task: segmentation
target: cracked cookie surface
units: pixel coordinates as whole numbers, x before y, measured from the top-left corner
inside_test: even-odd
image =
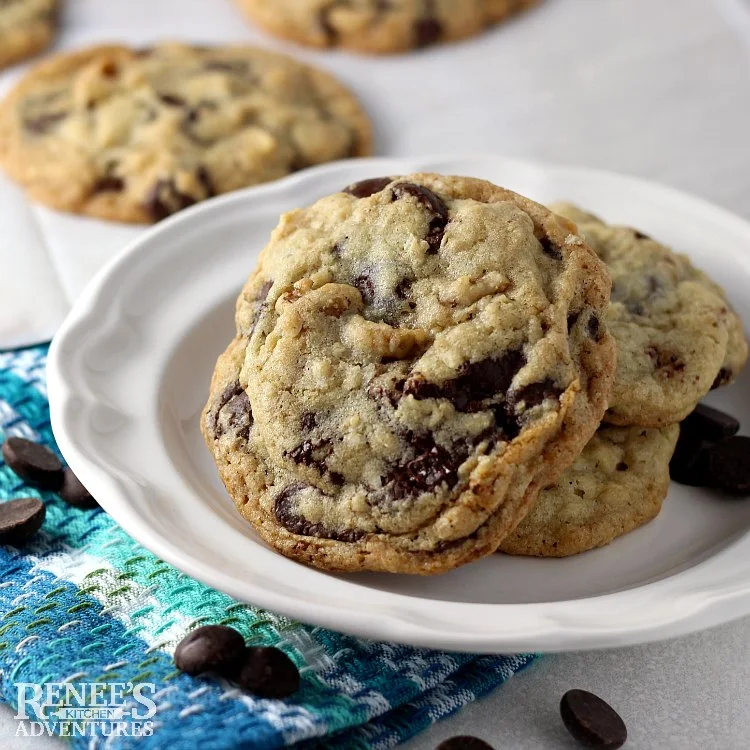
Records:
[[[536,4],[541,0],[406,0],[235,0],[249,17],[271,33],[300,43],[318,47],[340,47],[366,53],[393,53],[459,39],[474,35],[524,9]]]
[[[541,491],[532,509],[513,532],[502,541],[499,550],[510,554],[549,557],[565,557],[603,546],[652,520],[660,511],[669,489],[669,465],[679,434],[679,424],[662,428],[626,427],[603,425],[575,461],[562,475],[554,486]]]
[[[57,25],[57,16],[58,4],[57,0],[0,0],[0,68],[29,57],[47,47],[53,40]]]
[[[604,321],[610,284],[606,269],[566,221],[519,195],[479,180],[425,174],[367,180],[282,217],[237,303],[237,336],[217,364],[201,428],[230,495],[264,540],[286,555],[327,570],[438,573],[490,553],[527,512],[539,488],[552,482],[574,459],[597,428],[608,399],[614,368],[614,344]]]
[[[370,122],[352,94],[325,72],[301,64],[286,56],[248,47],[190,47],[175,43],[138,50],[118,46],[98,47],[52,57],[32,70],[0,106],[0,164],[36,199],[57,209],[128,222],[154,222],[211,196],[282,177],[301,168],[341,158],[368,155],[371,149]]]
[[[657,427],[682,421],[711,388],[732,383],[746,362],[748,349],[742,322],[729,303],[723,290],[704,273],[693,266],[687,256],[678,254],[636,229],[606,224],[595,216],[569,204],[558,204],[552,209],[576,223],[581,233],[609,268],[613,286],[607,319],[618,348],[617,368],[611,403],[604,421],[621,425],[634,424]]]

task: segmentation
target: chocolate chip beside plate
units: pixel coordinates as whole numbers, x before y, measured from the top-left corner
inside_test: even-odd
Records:
[[[624,745],[627,739],[627,729],[622,719],[613,708],[602,699],[588,691],[573,689],[565,693],[561,700],[560,711],[563,722],[572,736],[587,747],[599,750],[616,750]]]
[[[284,652],[274,647],[252,647],[248,649],[237,680],[242,688],[261,697],[278,699],[288,697],[298,690],[300,683],[300,675],[296,666]]]
[[[243,637],[235,630],[229,627],[220,625],[207,625],[194,630],[179,643],[174,654],[174,662],[178,669],[190,675],[197,675],[207,672],[214,672],[229,677],[236,675],[244,659],[246,649]]]
[[[39,498],[27,497],[10,500],[0,504],[0,544],[7,544],[16,545],[24,541],[39,530],[44,520],[46,513],[46,507]]]
[[[725,439],[709,448],[706,462],[708,478],[711,486],[728,494],[740,497],[750,495],[750,436],[734,436]]]
[[[64,468],[64,476],[62,486],[59,492],[60,497],[68,504],[74,507],[82,509],[91,509],[99,507],[97,502],[72,471],[69,467]]]
[[[8,466],[21,478],[30,484],[46,489],[55,490],[59,489],[63,480],[63,468],[62,464],[55,454],[45,446],[23,438],[15,437],[9,437],[2,446],[2,455]]]
[[[736,435],[740,428],[740,422],[732,416],[719,410],[700,403],[695,409],[682,423],[681,430],[690,434],[699,439],[714,442]]]
[[[480,739],[472,736],[463,735],[450,738],[442,742],[437,746],[436,750],[494,750],[492,746]]]

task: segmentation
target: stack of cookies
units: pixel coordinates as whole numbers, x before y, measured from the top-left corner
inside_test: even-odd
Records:
[[[237,303],[237,334],[217,363],[201,427],[224,482],[237,507],[265,541],[285,555],[326,570],[438,573],[499,550],[519,554],[563,556],[601,545],[655,516],[666,494],[679,423],[710,388],[732,382],[748,353],[741,324],[720,289],[686,260],[634,229],[610,227],[570,205],[551,211],[519,195],[480,180],[421,174],[365,180],[282,218]]]

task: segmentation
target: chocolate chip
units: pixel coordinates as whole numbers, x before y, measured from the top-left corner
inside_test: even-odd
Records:
[[[583,690],[573,689],[564,694],[560,704],[560,713],[565,726],[573,737],[586,746],[598,750],[617,750],[627,741],[627,729],[621,718],[610,705],[594,694]]]
[[[343,192],[360,199],[368,197],[380,192],[388,186],[392,180],[390,177],[382,177],[363,180],[352,184],[345,188]]]
[[[711,387],[711,391],[724,386],[731,382],[734,377],[732,371],[726,368],[722,368],[719,372],[714,381]]]
[[[50,113],[42,114],[32,118],[24,119],[23,125],[26,130],[32,133],[40,135],[48,133],[55,125],[63,120],[67,117],[68,112],[52,112]]]
[[[568,313],[567,322],[567,328],[569,333],[570,333],[579,319],[582,311],[576,311]]]
[[[199,166],[196,171],[196,177],[206,193],[206,197],[210,198],[216,195],[214,184],[209,172],[205,166]]]
[[[251,405],[247,394],[239,382],[235,382],[228,385],[221,394],[212,421],[214,437],[216,440],[230,430],[236,433],[237,437],[247,441],[249,433],[254,421]],[[219,422],[222,412],[226,414],[226,419],[224,425]]]
[[[708,449],[707,462],[707,472],[711,486],[728,494],[740,497],[750,496],[750,436],[733,436],[720,441]]]
[[[157,95],[161,102],[162,102],[168,106],[175,107],[184,107],[187,102],[182,98],[178,96],[171,94],[166,93],[162,93]]]
[[[526,362],[525,354],[520,349],[509,351],[498,357],[466,364],[460,369],[458,377],[441,385],[434,384],[416,377],[411,377],[404,386],[404,395],[411,395],[418,400],[430,398],[444,398],[452,402],[457,410],[470,412],[481,410],[481,402],[500,394],[505,395],[510,388],[512,380]]]
[[[180,671],[193,676],[209,672],[213,672],[228,677],[236,676],[247,653],[243,637],[235,629],[221,625],[207,625],[198,628],[187,635],[178,645],[174,654],[175,665]]]
[[[442,241],[445,229],[449,219],[449,209],[442,199],[430,190],[422,186],[411,183],[397,183],[392,188],[394,201],[409,196],[416,198],[418,202],[426,208],[431,215],[428,232],[426,238],[430,254],[437,253]]]
[[[315,414],[311,412],[307,412],[302,415],[301,420],[301,429],[308,432],[313,430],[317,425],[317,419]]]
[[[154,221],[160,221],[192,205],[196,202],[195,198],[179,191],[173,178],[158,180],[146,199],[145,206]]]
[[[652,238],[648,235],[638,230],[633,230],[635,238],[641,240],[651,240]]]
[[[437,746],[436,750],[494,750],[492,746],[480,739],[472,736],[463,735],[450,738],[442,742]]]
[[[68,504],[74,507],[82,509],[92,509],[100,506],[76,476],[70,468],[66,467],[64,470],[64,476],[62,486],[59,492],[60,497]]]
[[[646,352],[653,362],[655,368],[659,370],[661,375],[665,377],[670,378],[684,371],[686,365],[684,361],[678,356],[670,352],[661,349],[655,346],[646,348]]]
[[[293,449],[285,452],[285,455],[298,464],[317,468],[321,468],[322,464],[314,455],[317,450],[328,445],[328,441],[316,441],[306,440]]]
[[[698,439],[715,442],[733,436],[739,431],[740,425],[739,421],[732,416],[719,410],[700,403],[695,409],[681,424],[681,432],[688,433]]]
[[[443,33],[443,27],[440,21],[435,18],[423,18],[415,21],[414,26],[415,41],[417,47],[424,47],[432,45],[439,41]]]
[[[544,381],[528,385],[513,393],[509,397],[508,402],[516,409],[522,402],[525,406],[526,411],[536,406],[540,405],[546,400],[558,400],[563,390],[557,386],[555,382],[549,379],[545,379]]]
[[[391,469],[384,479],[384,488],[379,494],[378,500],[385,499],[392,502],[404,500],[444,484],[451,488],[458,483],[458,469],[468,455],[468,450],[465,446],[457,445],[450,450],[436,444],[432,437],[409,434],[405,436],[414,457]]]
[[[300,677],[299,670],[291,659],[280,649],[273,647],[249,647],[247,651],[237,681],[242,688],[260,697],[278,699],[285,698],[298,691],[300,684]]]
[[[683,485],[698,487],[703,487],[709,484],[706,465],[707,457],[706,444],[700,438],[681,428],[680,435],[673,455],[670,461],[669,469],[671,479]]]
[[[410,296],[413,283],[412,279],[401,279],[396,286],[394,292],[395,296],[401,299],[406,299]]]
[[[92,193],[115,192],[121,192],[125,186],[125,181],[121,178],[114,175],[109,175],[101,178],[96,181],[92,189]]]
[[[552,259],[560,261],[563,257],[561,250],[549,237],[545,236],[539,239],[543,252]]]
[[[629,468],[628,464],[624,462],[619,462],[616,466],[616,470],[619,472],[623,472],[628,470]]]
[[[357,276],[352,282],[352,286],[358,289],[365,305],[371,305],[375,299],[375,287],[372,279],[369,273],[366,271]]]
[[[18,545],[38,531],[42,525],[45,518],[46,508],[40,499],[31,497],[23,497],[0,503],[0,544]]]
[[[346,530],[342,531],[331,529],[322,524],[310,522],[298,514],[294,497],[304,490],[306,485],[298,483],[286,487],[277,497],[274,504],[274,514],[281,524],[289,531],[297,535],[331,539],[343,542],[351,543],[357,541],[365,536],[364,532],[353,530]]]
[[[589,335],[594,341],[598,342],[602,339],[604,334],[599,317],[594,312],[590,317],[587,323],[586,328]]]
[[[63,468],[62,464],[55,454],[45,446],[23,438],[15,437],[9,437],[2,446],[2,455],[9,468],[28,483],[41,488],[53,490],[59,489],[63,480]]]

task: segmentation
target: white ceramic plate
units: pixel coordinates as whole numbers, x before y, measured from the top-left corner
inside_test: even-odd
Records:
[[[207,202],[156,226],[103,270],[82,295],[53,343],[49,364],[49,389],[53,426],[60,448],[76,473],[118,523],[153,552],[191,575],[231,595],[299,619],[358,635],[433,647],[482,652],[579,649],[615,646],[674,636],[750,613],[750,502],[729,501],[699,490],[673,485],[663,511],[654,522],[600,550],[562,561],[492,556],[442,576],[430,578],[369,574],[334,576],[306,568],[267,548],[235,511],[220,482],[197,429],[214,361],[233,334],[233,301],[282,211],[305,205],[362,177],[426,170],[485,177],[543,202],[573,199],[609,220],[634,225],[689,254],[725,286],[745,319],[750,321],[750,225],[718,208],[672,190],[613,174],[523,163],[494,156],[454,158],[378,159],[332,164],[271,184]],[[738,384],[709,398],[750,424],[747,376]]]

